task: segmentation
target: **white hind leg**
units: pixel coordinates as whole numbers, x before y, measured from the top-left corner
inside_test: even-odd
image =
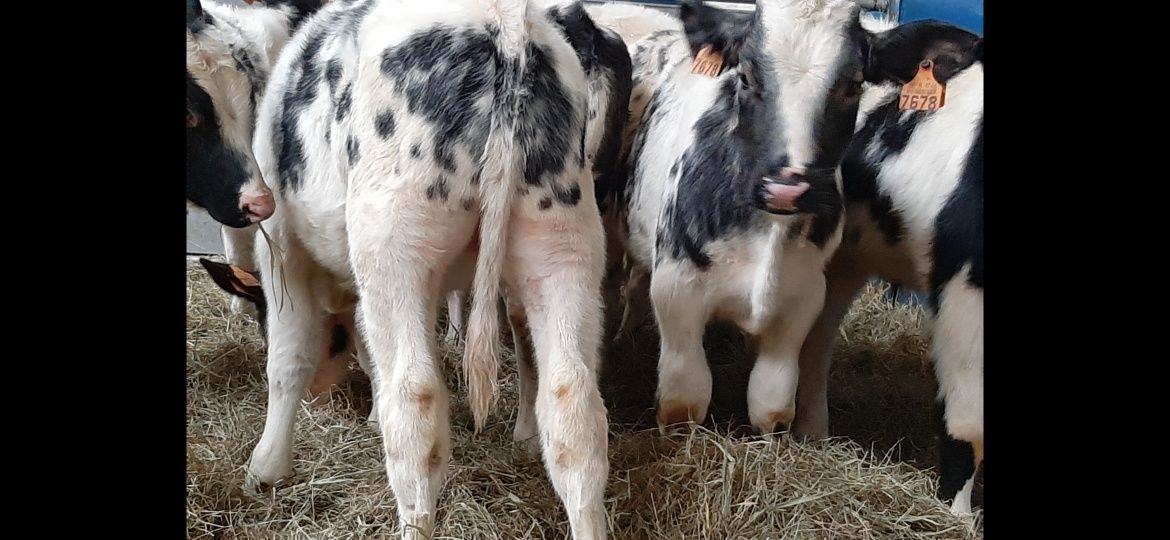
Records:
[[[602,310],[600,292],[604,261],[604,236],[588,185],[581,185],[585,196],[574,206],[556,205],[539,210],[537,196],[516,199],[509,229],[507,272],[510,296],[516,296],[523,304],[534,348],[538,381],[534,403],[545,465],[555,489],[566,509],[574,540],[604,539],[608,528],[602,503],[608,471],[606,410],[598,388],[597,372],[602,328]]]
[[[437,499],[445,478],[450,451],[448,391],[437,362],[435,328],[442,283],[448,266],[466,247],[475,229],[475,213],[426,199],[421,188],[408,182],[387,181],[368,191],[351,187],[356,193],[348,199],[347,218],[351,260],[359,290],[363,335],[377,375],[375,396],[389,482],[396,499],[403,539],[430,538],[433,531]]]

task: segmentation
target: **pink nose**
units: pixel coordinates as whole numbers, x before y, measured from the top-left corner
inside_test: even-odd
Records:
[[[257,223],[268,218],[274,213],[275,207],[275,202],[273,196],[270,192],[266,192],[260,195],[245,195],[241,197],[241,208],[248,218],[251,223]]]

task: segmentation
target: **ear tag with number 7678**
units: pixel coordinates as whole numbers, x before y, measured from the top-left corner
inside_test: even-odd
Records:
[[[932,111],[942,107],[945,102],[945,85],[938,82],[933,75],[933,61],[927,60],[921,63],[917,74],[912,80],[903,86],[900,96],[899,109],[906,110]]]

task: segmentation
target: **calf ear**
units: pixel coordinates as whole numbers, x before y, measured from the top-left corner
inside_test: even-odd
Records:
[[[921,62],[928,60],[934,62],[934,75],[936,80],[945,84],[947,80],[982,58],[982,40],[979,36],[955,26],[935,20],[923,20],[910,22],[880,33],[868,34],[868,52],[865,73],[866,80],[875,83],[891,81],[901,84],[909,82],[915,75]]]
[[[721,55],[723,59],[723,69],[728,69],[738,64],[740,50],[752,25],[754,13],[743,13],[715,8],[706,5],[700,0],[683,0],[680,6],[679,16],[683,23],[688,43],[694,57],[704,46],[711,46],[713,52]]]
[[[233,265],[215,262],[205,258],[199,258],[200,262],[214,282],[224,291],[252,302],[259,307],[265,303],[263,290],[261,286],[258,274]]]

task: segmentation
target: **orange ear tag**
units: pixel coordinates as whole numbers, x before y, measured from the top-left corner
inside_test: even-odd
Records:
[[[712,45],[707,44],[697,54],[693,63],[692,73],[714,77],[718,76],[723,66],[723,55],[714,51]]]
[[[240,283],[246,286],[252,287],[261,285],[256,276],[250,272],[234,265],[230,265],[231,270]]]
[[[920,63],[918,72],[912,80],[903,86],[900,96],[899,108],[903,110],[933,111],[945,105],[945,85],[940,83],[933,77],[933,61],[927,60]]]

